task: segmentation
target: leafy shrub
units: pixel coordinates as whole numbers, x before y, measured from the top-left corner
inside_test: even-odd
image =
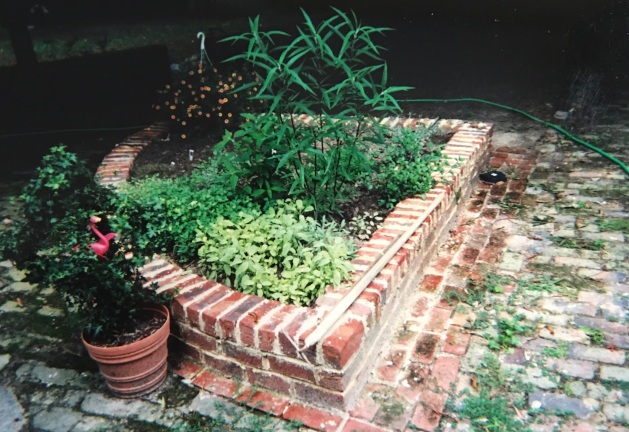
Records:
[[[354,235],[360,240],[367,241],[376,230],[381,227],[384,217],[377,212],[366,212],[366,211],[361,214],[352,217],[347,226],[348,231]]]
[[[268,112],[264,115],[245,117],[249,120],[236,134],[227,133],[218,149],[231,143],[235,151],[223,154],[222,159],[228,172],[224,179],[231,187],[243,186],[256,196],[271,200],[293,195],[303,198],[318,214],[337,210],[337,200],[349,199],[355,191],[355,183],[372,172],[366,157],[367,145],[384,145],[383,127],[368,114],[373,111],[390,112],[400,109],[392,94],[410,87],[387,87],[387,67],[379,55],[382,48],[373,43],[372,36],[390,29],[362,25],[355,15],[350,16],[333,7],[336,14],[318,25],[314,25],[307,13],[303,12],[305,23],[298,28],[299,35],[294,38],[282,31],[260,32],[258,17],[250,21],[250,32],[225,39],[229,41],[246,43],[247,51],[229,59],[247,61],[254,69],[260,81],[259,93],[254,98],[268,102]],[[314,124],[308,125],[296,121],[296,115],[309,114],[315,118]],[[250,83],[235,90],[240,92],[256,87],[259,83]],[[283,45],[279,41],[283,38],[289,38]]]
[[[181,138],[185,139],[201,130],[215,130],[221,132],[225,129],[236,128],[243,120],[240,114],[251,110],[251,102],[246,98],[254,97],[258,89],[254,84],[241,92],[231,92],[237,86],[241,86],[246,83],[255,83],[256,76],[251,72],[243,71],[233,71],[224,74],[217,69],[207,65],[199,64],[197,60],[184,62],[179,71],[175,73],[172,84],[166,85],[164,89],[159,91],[159,100],[153,106],[159,116],[170,123],[172,131],[178,133]]]
[[[432,189],[436,183],[432,176],[435,171],[443,172],[443,163],[441,155],[442,145],[438,146],[429,141],[429,137],[434,133],[434,128],[418,128],[414,131],[409,128],[401,128],[393,131],[390,144],[385,148],[377,148],[381,153],[372,152],[370,163],[376,174],[374,182],[376,192],[380,198],[380,204],[390,208],[394,207],[399,201],[414,195],[423,195]]]
[[[117,211],[119,223],[130,229],[133,236],[133,243],[144,250],[156,253],[172,253],[182,262],[190,262],[197,257],[197,247],[195,243],[196,231],[200,226],[208,226],[220,216],[228,218],[236,217],[239,212],[246,212],[259,208],[245,195],[235,195],[221,186],[213,183],[217,174],[216,164],[209,161],[200,166],[189,176],[174,179],[148,178],[123,187],[120,192],[120,202]]]
[[[279,201],[265,213],[254,211],[249,214],[243,213],[234,221],[221,217],[214,223],[198,231],[197,240],[199,246],[199,266],[210,278],[221,281],[242,292],[299,305],[309,304],[324,292],[325,287],[331,284],[337,286],[348,277],[353,269],[350,260],[354,251],[351,243],[343,239],[342,234],[333,224],[322,225],[312,218],[304,215],[313,209],[304,205],[302,201],[287,201]]]
[[[90,336],[122,329],[134,315],[137,308],[145,302],[158,300],[153,291],[143,288],[143,279],[138,271],[138,266],[143,264],[143,254],[136,248],[132,258],[126,231],[117,231],[123,227],[112,224],[111,229],[105,221],[99,228],[105,232],[114,231],[119,233],[120,241],[110,240],[110,247],[105,259],[98,258],[94,252],[85,247],[95,240],[93,233],[87,229],[91,215],[112,215],[117,205],[115,193],[96,184],[93,174],[75,154],[66,152],[64,146],[51,148],[51,153],[44,157],[35,177],[25,187],[21,196],[23,203],[23,217],[14,227],[0,233],[0,257],[13,261],[18,268],[26,271],[26,281],[55,288],[86,322],[86,335]]]

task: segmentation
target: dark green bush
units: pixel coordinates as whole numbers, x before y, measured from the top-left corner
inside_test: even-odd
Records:
[[[26,281],[55,288],[84,320],[88,337],[117,330],[121,331],[143,303],[157,300],[153,291],[142,287],[143,279],[138,271],[138,266],[144,263],[141,251],[135,247],[133,256],[125,231],[118,231],[120,235],[119,241],[111,240],[106,259],[98,258],[94,252],[85,247],[97,240],[89,228],[90,216],[97,215],[103,217],[104,222],[99,227],[104,233],[121,228],[113,223],[109,226],[106,216],[113,215],[117,205],[116,195],[112,191],[100,186],[95,182],[93,173],[73,154],[66,152],[64,146],[51,148],[51,153],[44,157],[35,177],[25,187],[21,196],[23,203],[23,218],[10,229],[0,233],[0,257],[14,262],[18,268],[26,271]]]

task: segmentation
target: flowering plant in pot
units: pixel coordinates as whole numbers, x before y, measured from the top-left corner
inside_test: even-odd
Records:
[[[26,273],[26,281],[52,287],[60,293],[70,310],[77,314],[84,325],[83,339],[91,356],[97,360],[111,390],[121,397],[133,397],[151,391],[163,382],[166,372],[166,342],[169,332],[169,317],[167,308],[159,304],[159,299],[154,290],[145,288],[139,268],[145,261],[141,251],[134,249],[127,240],[131,227],[125,218],[107,217],[114,214],[118,207],[116,194],[111,190],[100,186],[89,169],[76,156],[60,146],[51,149],[51,153],[45,156],[35,176],[25,187],[22,194],[22,219],[0,234],[0,258],[9,260]],[[124,352],[127,348],[140,348],[142,355],[132,354],[128,358]],[[147,355],[152,363],[147,371],[138,370]],[[115,231],[121,234],[104,236],[101,232]],[[118,365],[128,369],[119,372]]]

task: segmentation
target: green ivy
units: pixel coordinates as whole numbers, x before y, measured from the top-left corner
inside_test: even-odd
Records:
[[[242,213],[234,221],[221,217],[215,222],[197,231],[197,242],[199,246],[199,268],[210,278],[221,281],[242,292],[298,305],[309,305],[331,284],[338,286],[348,277],[353,269],[350,261],[354,252],[352,243],[343,238],[343,233],[332,223],[322,224],[304,214],[312,211],[312,207],[305,206],[303,201],[279,201],[264,213],[257,211]]]

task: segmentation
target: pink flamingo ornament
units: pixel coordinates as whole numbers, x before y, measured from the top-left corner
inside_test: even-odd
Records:
[[[111,233],[104,235],[96,228],[96,224],[101,221],[101,218],[97,216],[92,216],[90,219],[90,224],[91,228],[94,232],[100,239],[98,242],[90,243],[87,247],[95,252],[98,257],[105,258],[104,256],[107,252],[109,248],[110,244],[110,240],[115,237],[116,233]]]

